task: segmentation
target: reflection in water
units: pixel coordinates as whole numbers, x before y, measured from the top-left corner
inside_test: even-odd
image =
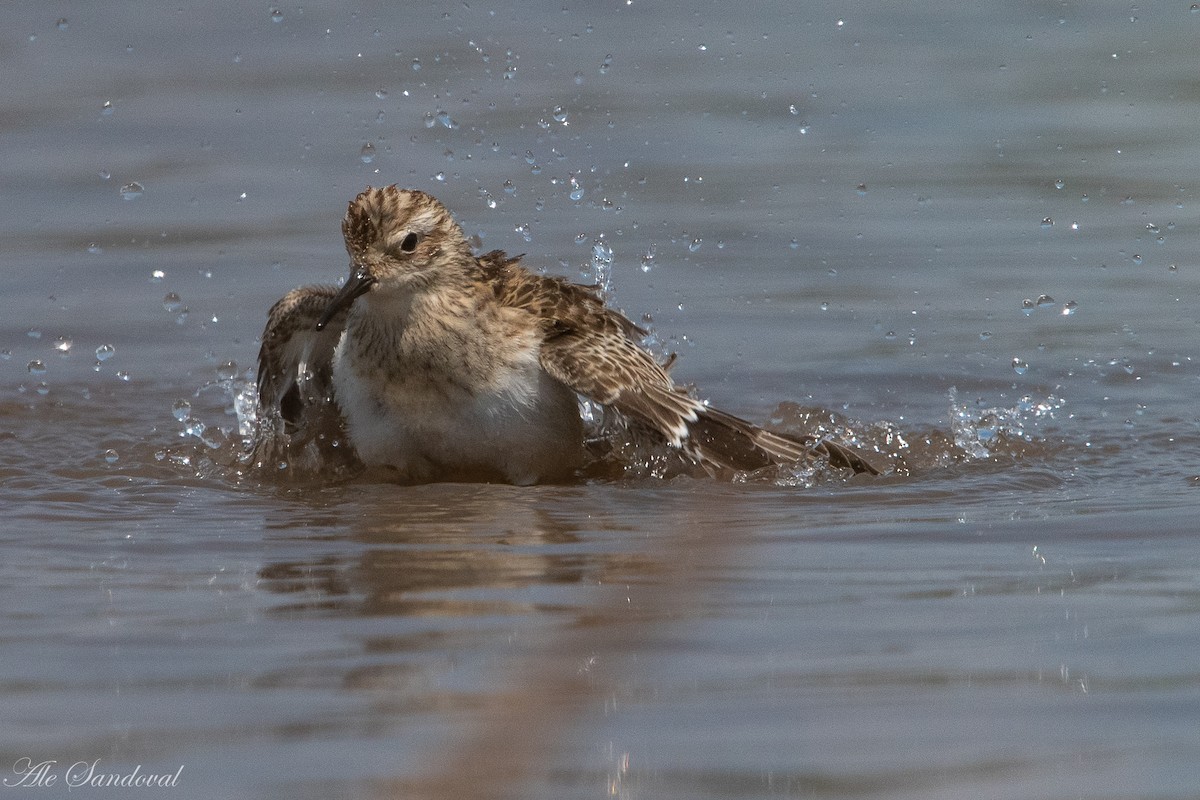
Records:
[[[693,491],[641,531],[643,544],[637,545],[619,508],[609,514],[575,490],[534,491],[503,487],[434,486],[409,489],[362,487],[375,500],[373,513],[351,523],[347,539],[362,546],[352,558],[270,563],[260,571],[265,588],[289,597],[274,612],[287,615],[333,612],[337,617],[373,621],[398,632],[362,635],[359,656],[341,677],[344,688],[368,692],[393,714],[418,714],[433,708],[464,723],[452,741],[422,744],[424,770],[372,785],[372,796],[456,798],[470,796],[519,797],[530,781],[545,781],[552,755],[585,713],[602,707],[621,681],[628,653],[650,646],[664,624],[687,620],[697,563],[716,569],[739,517],[737,505]],[[466,668],[484,671],[466,695],[453,690],[449,673]],[[484,650],[493,654],[471,667],[446,662],[456,654]],[[305,681],[302,666],[283,683]],[[364,658],[376,663],[363,670]]]

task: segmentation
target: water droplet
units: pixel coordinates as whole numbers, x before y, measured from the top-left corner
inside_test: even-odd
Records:
[[[57,29],[61,31],[67,30],[69,26],[68,19],[64,17],[56,20],[55,24]]]
[[[1035,308],[1035,304],[1033,300],[1027,298],[1022,301],[1022,309],[1023,313],[1027,316],[1031,315]]]
[[[505,180],[503,184],[503,190],[508,194],[513,196],[516,192],[516,187],[512,180]]]
[[[104,451],[103,457],[106,462],[110,464],[116,463],[119,459],[119,455],[115,449],[108,449]]]
[[[130,382],[131,378],[130,374],[126,371],[118,371],[115,376],[120,380],[124,382]]]
[[[557,122],[564,125],[568,125],[568,113],[560,106],[556,106],[552,112],[553,119]]]
[[[1072,300],[1064,304],[1061,311],[1062,315],[1067,316],[1073,315],[1076,311],[1078,305],[1077,302]]]
[[[796,104],[791,104],[788,109],[790,114],[794,116],[799,114],[799,110]]]
[[[421,63],[419,58],[413,58],[411,65],[413,71],[419,71],[421,68]]]
[[[277,23],[281,22],[284,18],[283,12],[279,8],[272,7],[269,12],[271,20]]]
[[[44,382],[39,382],[35,388],[37,393],[41,396],[46,396],[49,392],[49,387],[47,383],[43,381]]]
[[[1036,302],[1037,307],[1045,307],[1055,304],[1055,300],[1050,296],[1046,294],[1041,294],[1038,298]]]
[[[1073,231],[1078,231],[1080,227],[1079,223],[1077,221],[1073,221],[1070,225],[1070,229]]]
[[[0,349],[0,360],[6,361],[11,360],[12,356],[11,350],[7,349]]]
[[[189,401],[185,399],[177,399],[172,406],[172,414],[178,421],[182,422],[188,419],[191,415],[191,405]]]
[[[162,269],[157,269],[152,271],[151,275],[150,282],[155,283],[159,283],[163,281],[165,277],[165,273]]]
[[[130,201],[141,197],[144,192],[144,188],[139,182],[132,182],[122,186],[119,192],[122,199]]]
[[[103,344],[95,349],[95,356],[99,362],[103,362],[112,358],[115,354],[115,347],[110,344]]]
[[[643,273],[647,273],[651,271],[656,255],[656,244],[650,244],[640,260],[641,269]]]
[[[375,148],[373,144],[369,142],[365,142],[360,149],[360,158],[363,163],[368,164],[372,163],[375,157]]]
[[[87,245],[86,251],[90,254],[101,254],[103,251],[102,247],[96,242],[92,242]]]
[[[230,381],[235,379],[238,374],[238,366],[235,361],[229,360],[219,365],[216,370],[217,377],[221,380],[226,380]]]
[[[1041,222],[1042,229],[1050,229],[1054,224],[1054,220],[1050,217],[1045,217]]]
[[[1019,375],[1025,375],[1029,368],[1029,364],[1018,357],[1014,357],[1012,360],[1012,367],[1015,373]]]
[[[702,238],[696,238],[689,244],[688,248],[690,252],[697,252],[701,248],[702,244]]]
[[[884,335],[885,340],[892,341],[896,339],[897,335],[894,330],[888,330]]]
[[[979,333],[979,337],[983,342],[988,340],[993,336],[992,332],[988,331],[983,331]]]
[[[1141,265],[1143,260],[1141,254],[1135,254],[1132,256],[1132,260],[1135,265]]]
[[[172,313],[178,313],[183,307],[181,296],[174,292],[169,292],[164,297],[162,302],[165,310]]]
[[[27,367],[28,372],[32,375],[38,375],[38,376],[46,374],[47,369],[43,361],[39,359],[35,359],[28,362]]]
[[[64,356],[68,354],[73,345],[73,340],[64,336],[60,336],[56,340],[53,347]]]
[[[569,196],[572,201],[578,201],[582,199],[585,193],[583,188],[579,184],[575,176],[571,176],[569,181],[571,189],[570,188]]]
[[[607,54],[599,68],[599,72],[602,76],[608,74],[613,62],[613,58],[612,54]]]
[[[532,241],[531,226],[527,223],[515,225],[514,231],[521,235],[524,241],[528,243]]]
[[[1054,185],[1056,189],[1061,190],[1065,188],[1065,182],[1062,178],[1055,180]]]
[[[820,303],[819,307],[821,311],[828,311],[830,307],[829,303],[825,301]]]
[[[447,112],[439,110],[436,115],[436,120],[446,128],[449,129],[456,129],[460,126],[456,121],[451,118]]]
[[[576,85],[582,85],[584,82],[584,73],[581,71],[576,71],[574,74],[574,81]]]
[[[114,103],[110,100],[106,100],[102,105],[101,112],[103,116],[112,116],[114,109]]]
[[[856,190],[859,196],[865,196],[867,192],[867,186],[864,182],[857,185]]]

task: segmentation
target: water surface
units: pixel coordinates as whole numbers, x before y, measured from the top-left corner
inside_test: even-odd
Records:
[[[454,3],[358,12],[336,3],[268,6],[33,5],[1,11],[3,310],[0,320],[1,615],[0,768],[12,785],[20,759],[54,760],[61,787],[75,761],[115,774],[183,772],[163,797],[1192,798],[1200,781],[1196,487],[1197,204],[1192,173],[1200,160],[1195,12],[1186,4],[875,4],[659,5],[635,1],[621,5]],[[267,307],[296,284],[337,281],[347,269],[337,222],[362,187],[395,182],[435,193],[485,246],[526,253],[530,266],[591,281],[607,255],[614,301],[681,356],[674,374],[721,408],[787,428],[815,408],[909,461],[908,475],[805,481],[628,478],[557,487],[336,485],[297,487],[263,474],[235,475],[215,457],[239,438],[230,395],[250,376]],[[124,796],[119,790],[80,786],[72,795]]]

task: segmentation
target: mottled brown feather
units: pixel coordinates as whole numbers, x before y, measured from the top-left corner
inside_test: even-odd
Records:
[[[606,304],[598,287],[574,284],[562,278],[538,275],[521,266],[520,259],[496,250],[475,257],[458,225],[439,201],[424,193],[392,187],[367,189],[349,204],[343,227],[347,252],[362,275],[374,275],[375,264],[403,265],[411,291],[438,291],[438,286],[453,287],[447,297],[475,298],[469,302],[447,307],[461,319],[480,313],[490,304],[527,313],[529,326],[540,332],[538,360],[545,373],[583,397],[621,413],[639,428],[648,428],[707,468],[746,470],[808,460],[822,454],[835,466],[873,474],[879,471],[856,452],[825,440],[787,438],[705,405],[674,384],[664,366],[638,344],[645,331]],[[290,292],[271,309],[259,359],[260,410],[283,421],[287,434],[305,439],[304,427],[321,415],[326,425],[333,402],[332,363],[334,348],[345,327],[348,308],[360,293],[310,286]],[[417,252],[404,249],[405,236],[413,232],[430,232]],[[456,381],[454,360],[442,360],[440,381]],[[322,331],[315,330],[323,314],[328,318]]]

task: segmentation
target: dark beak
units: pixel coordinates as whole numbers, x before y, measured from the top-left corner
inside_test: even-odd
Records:
[[[336,315],[350,306],[355,299],[370,289],[375,282],[375,278],[370,275],[365,266],[358,266],[328,304],[315,327],[317,331],[321,331]]]

